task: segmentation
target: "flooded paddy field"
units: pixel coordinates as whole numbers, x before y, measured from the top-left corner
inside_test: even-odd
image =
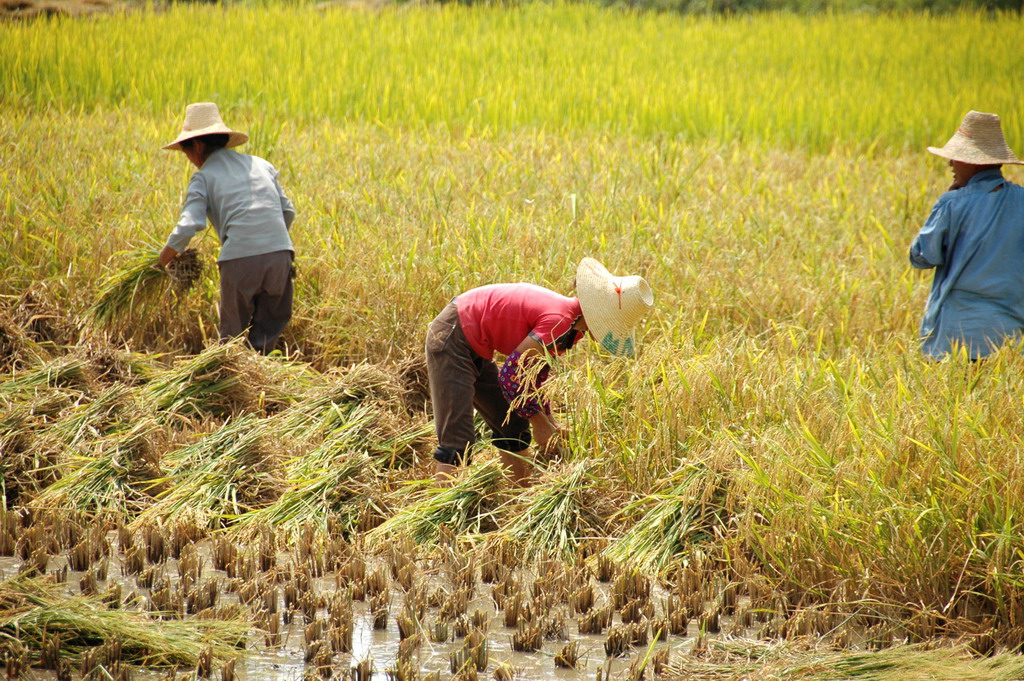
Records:
[[[365,679],[516,678],[520,679],[641,678],[645,668],[656,675],[665,673],[673,657],[687,654],[716,637],[753,635],[767,618],[754,612],[749,599],[720,581],[705,583],[693,572],[680,575],[678,583],[659,582],[594,556],[575,565],[547,559],[521,565],[512,547],[460,548],[450,543],[437,550],[420,550],[410,541],[394,543],[372,556],[361,542],[320,540],[309,530],[289,550],[269,528],[246,542],[184,526],[107,529],[78,519],[32,517],[10,512],[0,516],[5,557],[0,557],[0,580],[36,584],[61,599],[87,598],[112,611],[138,612],[159,622],[219,619],[242,623],[232,644],[237,650],[202,648],[191,671],[201,676],[212,671],[242,679],[351,678]],[[109,665],[109,642],[86,649],[76,633],[53,628],[42,648],[72,645],[79,649],[79,670],[84,677],[96,678],[88,664]]]

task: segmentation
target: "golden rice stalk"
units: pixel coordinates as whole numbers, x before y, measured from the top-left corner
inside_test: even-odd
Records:
[[[278,455],[268,435],[267,422],[249,413],[230,421],[216,431],[189,445],[167,455],[162,462],[170,471],[165,477],[151,480],[149,484],[167,486],[159,495],[157,502],[139,515],[134,524],[192,522],[202,527],[233,520],[244,513],[267,505],[280,496],[281,484]]]
[[[187,249],[165,268],[159,268],[156,251],[150,247],[123,252],[124,265],[101,282],[97,298],[88,310],[89,317],[100,326],[112,326],[120,322],[124,322],[135,313],[147,310],[166,296],[183,294],[189,290],[202,274],[202,263],[195,249]]]
[[[518,543],[525,558],[533,558],[545,553],[567,560],[575,558],[582,543],[595,536],[603,536],[601,520],[593,508],[599,485],[592,472],[593,464],[586,459],[566,465],[563,470],[524,491],[503,514],[510,519],[499,534]]]
[[[44,578],[29,579],[22,575],[0,582],[0,640],[16,641],[38,653],[47,637],[60,635],[62,655],[77,656],[87,649],[99,646],[109,641],[119,641],[124,661],[153,666],[194,665],[203,648],[210,648],[216,658],[225,659],[237,652],[235,647],[245,639],[250,624],[240,619],[194,619],[184,620],[152,618],[141,612],[112,609],[98,598],[65,595],[63,587]]]
[[[656,570],[664,567],[684,553],[695,543],[710,539],[715,525],[725,522],[719,496],[724,493],[722,476],[701,464],[693,464],[674,477],[682,478],[665,492],[647,496],[622,510],[625,515],[648,506],[643,516],[626,534],[607,549],[606,554],[614,561],[629,562],[642,571]]]
[[[431,486],[407,493],[414,500],[368,534],[369,540],[377,542],[398,536],[408,536],[418,543],[434,542],[443,528],[453,534],[478,533],[493,520],[493,502],[503,477],[503,467],[497,460],[473,465],[449,487],[440,487]],[[396,500],[395,506],[401,506],[400,500]]]

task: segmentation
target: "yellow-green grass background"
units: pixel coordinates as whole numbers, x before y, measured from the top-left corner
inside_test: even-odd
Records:
[[[296,318],[285,339],[296,356],[327,366],[366,358],[384,364],[419,354],[424,327],[446,301],[471,285],[524,279],[569,293],[576,261],[594,255],[618,273],[642,273],[657,299],[636,362],[609,359],[592,345],[569,356],[554,385],[571,431],[572,457],[594,461],[594,485],[635,506],[608,523],[624,554],[647,566],[689,551],[652,527],[646,512],[670,495],[701,512],[695,539],[739,574],[764,573],[796,601],[866,604],[885,615],[930,614],[963,633],[994,623],[1007,644],[1024,641],[1024,479],[1021,436],[1023,358],[1015,347],[976,367],[959,358],[937,365],[919,357],[915,331],[931,277],[908,267],[906,248],[950,178],[947,166],[922,148],[944,143],[968,109],[999,112],[1011,146],[1024,152],[1024,120],[1017,74],[1024,73],[1024,33],[1019,15],[762,16],[705,19],[534,4],[520,9],[411,7],[384,11],[175,7],[163,12],[0,27],[0,259],[6,296],[41,288],[71,317],[81,315],[122,248],[161,241],[173,224],[190,169],[181,155],[158,150],[176,134],[187,102],[217,101],[228,124],[250,132],[248,150],[274,162],[300,214],[294,228],[299,270]],[[179,308],[153,311],[134,321],[129,333],[139,350],[179,351],[216,328],[213,282]],[[198,245],[211,258],[217,250],[209,234]]]

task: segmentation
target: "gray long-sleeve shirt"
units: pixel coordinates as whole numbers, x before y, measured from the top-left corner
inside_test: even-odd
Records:
[[[288,231],[295,217],[294,207],[278,182],[276,169],[264,159],[220,148],[211,154],[190,180],[180,219],[167,241],[167,245],[180,254],[197,231],[205,228],[208,220],[216,229],[221,245],[218,262],[285,250],[294,251]]]

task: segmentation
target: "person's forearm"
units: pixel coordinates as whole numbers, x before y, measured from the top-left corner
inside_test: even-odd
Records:
[[[165,246],[161,251],[159,255],[159,262],[160,266],[165,266],[178,255],[178,252],[169,246]]]

